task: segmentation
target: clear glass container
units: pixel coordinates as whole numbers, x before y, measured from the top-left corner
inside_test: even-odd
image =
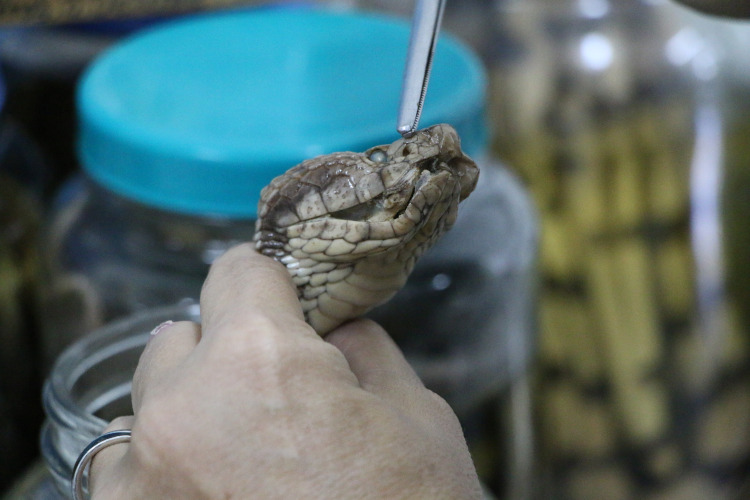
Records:
[[[512,454],[517,460],[503,460],[502,484],[508,488],[513,481],[529,480],[530,441],[518,437],[529,433],[530,421],[527,378],[532,351],[532,290],[536,239],[536,226],[529,198],[514,176],[501,165],[481,161],[481,180],[475,192],[461,207],[455,227],[419,261],[406,286],[390,302],[369,313],[394,337],[427,386],[446,398],[462,420],[471,423],[475,433],[467,436],[473,446],[491,446],[481,464],[487,482],[498,482],[497,455]],[[125,306],[136,312],[157,304],[171,304],[187,297],[197,298],[210,261],[223,252],[230,243],[252,239],[252,225],[234,223],[207,225],[207,220],[165,214],[119,199],[106,190],[89,185],[87,203],[95,203],[95,195],[129,205],[128,219],[98,210],[87,210],[99,224],[81,224],[98,238],[79,236],[76,241],[95,240],[101,245],[86,252],[86,269],[98,269],[90,281],[102,287],[89,292],[104,299]],[[509,420],[505,425],[517,431],[512,436],[504,433],[488,441],[479,428],[499,412]],[[87,366],[91,361],[80,358],[75,361],[59,362],[50,377],[50,384],[56,383],[61,366]],[[48,312],[50,321],[81,313],[68,302],[62,310]],[[158,246],[145,253],[143,242],[183,242],[172,246],[181,250],[168,252]],[[133,322],[146,333],[159,322],[146,310],[147,321]],[[182,257],[186,266],[172,267],[175,257]],[[101,308],[90,324],[105,320]],[[53,468],[58,483],[62,484],[65,474]],[[109,334],[100,334],[103,342],[110,342]],[[76,353],[82,357],[87,351],[79,347]],[[111,231],[117,238],[101,238]],[[488,413],[487,404],[499,405]],[[106,419],[121,414],[109,412]],[[107,362],[113,371],[118,367]]]
[[[46,282],[41,292],[41,314],[45,363],[49,367],[62,349],[87,332],[95,329],[114,319],[161,305],[174,304],[185,298],[197,298],[211,262],[232,245],[253,240],[254,219],[201,216],[168,211],[121,196],[85,176],[78,176],[67,183],[61,195],[66,199],[55,212],[46,234],[42,253]]]
[[[395,140],[393,120],[399,97],[399,80],[388,76],[402,71],[409,31],[406,23],[379,16],[332,13],[302,8],[237,12],[193,17],[127,40],[102,56],[85,74],[78,92],[80,123],[79,156],[85,173],[61,189],[42,244],[46,288],[40,292],[44,310],[42,343],[47,366],[67,343],[105,322],[138,310],[197,295],[209,264],[231,244],[252,239],[260,190],[273,178],[306,158],[333,151],[360,150]],[[434,72],[445,77],[431,88],[431,100],[425,105],[423,124],[450,122],[463,138],[464,150],[474,155],[486,149],[486,134],[483,121],[484,75],[473,54],[453,40],[445,40]],[[258,42],[259,31],[283,26],[300,26],[304,32],[289,32],[282,43],[270,48]],[[190,82],[167,103],[162,95],[174,92],[174,81]],[[357,86],[336,76],[345,69]],[[241,53],[229,48],[238,46],[254,47]],[[195,41],[205,34],[210,46]],[[446,77],[460,68],[461,78]],[[363,59],[363,51],[378,55]],[[382,70],[371,76],[373,64]],[[344,35],[361,43],[351,44]]]
[[[683,9],[668,2],[620,0],[499,1],[501,41],[493,74],[493,116],[500,124],[494,151],[520,170],[538,204],[541,218],[538,382],[535,396],[538,445],[543,479],[539,499],[731,499],[748,497],[742,489],[750,471],[750,344],[745,317],[746,267],[730,263],[733,255],[747,256],[746,246],[733,244],[748,233],[722,212],[722,192],[743,188],[724,174],[725,134],[720,111],[717,54]],[[729,199],[745,201],[747,192]]]
[[[132,414],[130,395],[133,374],[139,358],[153,328],[166,320],[184,320],[199,321],[199,306],[188,301],[183,304],[143,312],[113,323],[76,342],[59,357],[45,385],[43,396],[44,407],[47,418],[41,432],[41,443],[42,455],[49,471],[49,476],[39,478],[34,488],[39,489],[39,484],[53,482],[57,494],[48,500],[71,498],[70,485],[75,460],[86,445],[101,433],[109,421],[118,416]]]
[[[372,314],[388,328],[427,385],[446,397],[459,414],[468,417],[476,416],[478,409],[502,392],[507,411],[512,409],[528,417],[528,409],[522,408],[529,395],[525,383],[531,351],[531,276],[535,242],[533,216],[528,199],[515,179],[503,168],[493,164],[482,169],[483,182],[472,196],[473,203],[463,208],[450,240],[441,242],[421,260],[407,285],[392,302]],[[129,413],[129,382],[140,351],[154,325],[169,319],[198,319],[198,307],[189,303],[183,306],[147,311],[109,326],[78,342],[59,358],[49,378],[44,397],[48,420],[42,435],[43,454],[58,487],[64,492],[77,454],[115,416]],[[478,238],[490,239],[503,250],[494,255],[478,255]],[[497,220],[492,230],[478,233],[476,229],[488,216]],[[475,243],[456,252],[456,242],[468,239]],[[514,424],[522,431],[531,421],[522,418]],[[513,443],[500,443],[506,452],[512,449]],[[528,453],[530,442],[524,442],[520,451]],[[185,290],[201,285],[199,279]]]

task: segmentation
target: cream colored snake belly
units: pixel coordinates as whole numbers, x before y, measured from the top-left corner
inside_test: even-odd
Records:
[[[362,153],[348,152],[335,153],[306,160],[275,179],[261,192],[255,238],[256,250],[285,264],[296,285],[306,320],[320,335],[386,301],[404,285],[417,260],[455,221],[459,203],[473,191],[480,173],[476,164],[461,151],[459,138],[452,126],[441,124],[428,128],[388,145],[374,147]]]

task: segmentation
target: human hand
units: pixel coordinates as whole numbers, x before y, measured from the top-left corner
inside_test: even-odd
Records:
[[[444,400],[425,388],[392,340],[378,325],[366,319],[344,324],[322,340],[304,320],[294,287],[286,270],[276,262],[255,252],[248,244],[231,249],[213,265],[201,294],[202,325],[181,321],[161,330],[146,346],[133,380],[134,416],[115,419],[106,431],[132,427],[131,442],[108,447],[97,454],[90,473],[93,499],[165,498],[198,499],[250,498],[324,498],[328,499],[365,498],[481,498],[478,479],[456,416]]]

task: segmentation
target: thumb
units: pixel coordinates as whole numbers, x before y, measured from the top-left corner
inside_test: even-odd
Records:
[[[409,385],[419,389],[424,389],[424,385],[407,361],[399,348],[383,328],[371,320],[360,319],[343,325],[326,335],[325,340],[339,349],[347,360],[350,368],[359,381],[361,388],[387,399],[397,397],[399,389]]]
[[[426,388],[399,348],[383,328],[373,321],[360,319],[343,325],[327,335],[324,339],[340,350],[348,362],[351,370],[357,378],[362,389],[375,395],[395,406],[409,416],[442,434],[447,433],[462,437],[460,425],[453,411],[444,399]]]

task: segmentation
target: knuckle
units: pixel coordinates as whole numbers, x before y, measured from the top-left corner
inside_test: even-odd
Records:
[[[431,390],[425,388],[428,403],[435,414],[444,418],[448,418],[452,420],[458,420],[453,409],[450,405],[443,397]]]
[[[118,430],[129,429],[132,424],[132,417],[128,416],[122,416],[114,419],[110,422],[104,430],[103,433],[111,432]]]

